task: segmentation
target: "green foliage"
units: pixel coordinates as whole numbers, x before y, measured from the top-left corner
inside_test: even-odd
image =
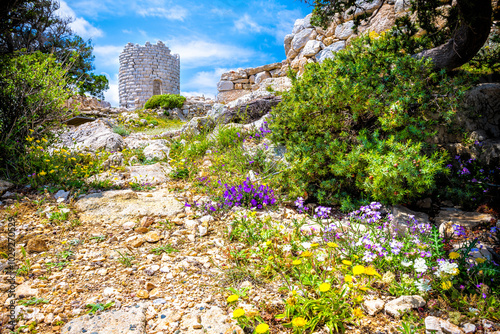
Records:
[[[415,59],[401,50],[396,29],[382,36],[375,34],[354,40],[351,47],[337,53],[334,60],[327,59],[323,64],[308,64],[302,78],[293,80],[293,88],[283,95],[283,102],[274,109],[272,122],[270,126],[275,141],[287,146],[287,160],[294,163],[279,176],[281,181],[291,193],[291,198],[306,195],[315,197],[322,203],[337,203],[346,200],[353,205],[358,200],[372,199],[389,203],[403,202],[414,198],[434,188],[436,173],[446,173],[445,163],[446,153],[438,150],[429,143],[437,125],[451,126],[460,98],[467,87],[463,84],[464,76],[448,77],[444,71],[433,72],[430,61]],[[416,41],[412,47],[419,46]]]
[[[117,250],[117,252],[119,255],[118,261],[126,267],[130,267],[132,266],[132,262],[135,258],[133,255],[126,252],[124,254]]]
[[[179,252],[178,250],[167,244],[167,245],[160,246],[152,249],[151,252],[157,254],[155,255],[159,255],[163,253],[167,253],[168,254],[174,252]]]
[[[19,300],[19,304],[26,306],[36,305],[41,304],[45,304],[49,303],[49,300],[48,300],[41,298],[32,297],[31,299],[21,300]]]
[[[32,54],[18,54],[14,57],[2,57],[0,64],[0,173],[10,175],[14,172],[25,174],[26,170],[19,164],[19,160],[25,153],[26,139],[31,130],[37,135],[45,131],[51,126],[57,123],[64,113],[62,106],[63,102],[70,96],[67,87],[67,70],[59,65],[53,56],[43,54],[39,51]]]
[[[146,102],[145,107],[147,109],[163,108],[165,110],[177,108],[181,108],[184,103],[186,99],[185,97],[177,94],[164,94],[162,95],[154,95]]]
[[[114,127],[113,128],[113,132],[118,134],[122,136],[127,136],[132,132],[126,128],[122,126],[116,126]]]
[[[105,304],[101,303],[89,304],[86,305],[86,308],[90,308],[90,310],[88,312],[88,313],[93,314],[107,309],[113,306],[114,305],[114,301],[112,301]]]

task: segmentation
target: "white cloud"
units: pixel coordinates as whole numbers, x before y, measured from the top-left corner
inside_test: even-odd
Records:
[[[172,6],[174,7],[166,8],[159,7],[153,8],[142,8],[137,11],[140,15],[145,17],[147,16],[165,18],[173,20],[178,20],[183,21],[188,14],[188,10],[180,6]]]
[[[60,0],[60,8],[55,12],[60,16],[66,18],[70,17],[72,21],[69,25],[72,30],[78,35],[85,39],[100,37],[104,35],[102,30],[94,26],[82,17],[77,17],[75,12],[68,5],[64,0]]]
[[[251,59],[266,59],[265,55],[258,53],[251,49],[238,47],[234,45],[208,41],[200,39],[187,42],[185,41],[190,39],[186,37],[183,39],[179,39],[167,41],[164,43],[169,46],[173,53],[177,53],[180,55],[181,67],[187,67],[189,68],[205,66],[223,66],[229,64],[244,63]]]
[[[110,77],[107,73],[103,72],[100,74],[104,74],[108,78],[109,84],[109,88],[105,93],[104,91],[105,101],[106,101],[110,102],[112,107],[118,107],[119,105],[119,89],[118,78],[118,74],[115,74],[113,78]]]
[[[187,92],[181,91],[181,95],[186,97],[199,96],[203,96],[206,98],[208,98],[215,99],[215,95],[212,91],[208,92],[202,91],[191,91]]]
[[[240,31],[249,32],[260,32],[264,30],[264,27],[263,27],[258,24],[247,14],[246,14],[239,18],[238,20],[234,21],[235,28]]]
[[[103,66],[119,66],[119,55],[123,50],[125,46],[102,45],[103,46],[96,45],[98,46],[94,46],[93,52],[96,58],[95,59],[96,63],[98,63]]]
[[[216,68],[211,71],[201,71],[195,74],[184,86],[189,88],[198,90],[205,89],[212,89],[212,91],[216,91],[216,86],[219,81],[222,74],[231,70],[227,68]]]
[[[229,9],[223,9],[216,7],[211,9],[211,13],[212,13],[219,16],[234,16],[235,14],[233,10]]]

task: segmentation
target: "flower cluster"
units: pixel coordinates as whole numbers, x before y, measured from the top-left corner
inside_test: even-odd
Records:
[[[266,206],[274,205],[276,203],[276,199],[274,195],[274,191],[267,186],[263,185],[255,186],[248,177],[241,185],[231,187],[224,183],[225,190],[223,194],[223,200],[224,198],[223,206],[228,207],[238,206],[256,208],[260,209]]]
[[[300,213],[302,213],[308,210],[308,207],[304,206],[304,199],[302,197],[298,197],[294,204],[297,206],[297,211]]]
[[[379,211],[382,207],[381,203],[376,202],[372,202],[371,204],[367,206],[363,206],[359,209],[355,211],[350,213],[349,216],[351,218],[357,220],[361,222],[372,223],[378,222],[382,217],[381,212]]]

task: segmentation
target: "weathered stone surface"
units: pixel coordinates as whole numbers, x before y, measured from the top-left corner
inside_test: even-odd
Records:
[[[243,331],[239,327],[232,324],[229,320],[227,314],[220,308],[216,306],[212,306],[207,310],[203,310],[203,312],[197,311],[192,311],[182,317],[182,321],[181,328],[188,328],[185,332],[189,334],[196,334],[203,332],[210,334],[230,333],[243,334]],[[201,325],[201,330],[196,328],[200,328]]]
[[[315,55],[320,51],[323,44],[322,42],[315,40],[309,40],[304,47],[301,52],[301,56],[307,57],[311,57]]]
[[[354,33],[352,29],[354,26],[354,22],[352,21],[348,21],[346,22],[338,25],[335,30],[335,36],[340,39],[344,40],[348,38]]]
[[[359,28],[359,33],[364,33],[369,31],[373,31],[377,33],[380,33],[389,29],[394,25],[395,21],[395,15],[393,6],[388,4],[384,4],[378,12],[371,17],[369,26],[363,26]]]
[[[308,28],[312,28],[310,21],[312,14],[308,14],[304,19],[297,19],[294,24],[293,31],[292,29],[292,34],[296,34],[304,29]]]
[[[146,216],[169,217],[183,210],[184,204],[175,199],[174,196],[169,193],[168,189],[160,189],[160,190],[144,193],[137,193],[131,190],[124,190],[108,191],[87,195],[76,202],[76,208],[82,212],[80,219],[83,221],[92,221],[96,219],[105,219],[124,223],[128,221],[132,221],[138,218]]]
[[[218,92],[219,91],[226,91],[234,89],[234,85],[232,81],[219,81],[217,85]]]
[[[394,300],[387,302],[385,306],[385,311],[392,316],[398,319],[402,314],[408,310],[425,306],[426,302],[422,297],[417,295],[411,296],[402,296]]]
[[[379,299],[375,299],[373,300],[365,300],[363,304],[368,314],[372,316],[374,315],[383,309],[384,309],[385,302],[383,300]]]
[[[14,184],[8,181],[2,180],[0,180],[0,196],[4,192],[8,190],[14,186]]]
[[[239,68],[240,69],[230,71],[222,74],[221,77],[221,81],[234,81],[234,80],[247,78],[249,74],[247,71],[247,70]]]
[[[120,310],[111,310],[99,313],[98,315],[85,315],[72,320],[64,325],[61,334],[69,334],[94,333],[121,334],[129,333],[132,334],[146,334],[146,317],[145,312],[147,307],[143,304],[139,304],[134,306],[124,308]]]
[[[322,63],[325,59],[330,58],[330,59],[334,58],[334,53],[343,49],[345,49],[345,45],[346,45],[345,41],[340,41],[326,47],[316,55],[316,60],[320,63]]]
[[[249,93],[249,91],[245,90],[232,90],[230,91],[223,91],[218,93],[216,98],[217,102],[222,103],[228,103],[237,99]]]
[[[283,65],[282,64],[281,62],[276,62],[278,63],[274,63],[263,65],[258,67],[245,69],[245,70],[248,74],[248,76],[254,75],[257,73],[264,71],[270,71],[274,69],[279,68]]]
[[[164,183],[170,179],[169,175],[173,169],[168,164],[161,162],[151,165],[141,165],[125,167],[123,170],[110,171],[110,170],[88,178],[87,183],[109,181],[114,185],[119,186],[127,186],[131,183],[136,183],[140,185],[150,185],[152,186]]]
[[[62,146],[77,150],[88,150],[94,152],[98,150],[103,149],[110,151],[121,151],[124,146],[123,138],[119,135],[113,132],[110,126],[101,120],[97,120],[97,121],[86,123],[62,133],[59,137],[61,141],[60,146]]]
[[[394,5],[394,12],[398,14],[409,10],[410,8],[410,1],[408,0],[396,0],[396,1]]]
[[[419,223],[426,224],[430,224],[429,216],[427,214],[413,211],[405,207],[399,205],[395,205],[392,209],[393,221],[393,225],[391,228],[397,229],[401,233],[405,233],[414,221],[415,218]]]
[[[446,320],[437,317],[431,316],[425,317],[426,334],[464,334],[464,331],[457,326],[453,324]]]
[[[296,34],[292,40],[291,44],[292,50],[293,48],[296,52],[302,49],[310,39],[311,34],[315,31],[313,30],[315,29],[309,28],[303,30]]]
[[[30,285],[26,282],[16,287],[15,290],[16,298],[24,299],[28,299],[32,297],[36,297],[38,294],[38,289],[32,289]]]
[[[29,238],[26,249],[28,253],[36,253],[48,251],[48,247],[46,243],[45,239],[44,239],[40,237]]]
[[[269,72],[267,71],[262,71],[264,72],[260,72],[255,75],[255,82],[256,84],[260,84],[264,79],[271,78],[271,76]]]
[[[496,218],[492,215],[474,212],[465,212],[458,209],[449,209],[445,210],[441,210],[435,218],[435,222],[439,229],[441,235],[451,236],[454,232],[453,225],[459,225],[468,229],[473,228],[481,224],[485,223],[489,223]]]
[[[293,39],[294,35],[292,34],[287,34],[284,39],[284,43],[285,55],[287,55],[291,48],[291,43]]]
[[[152,141],[143,151],[145,158],[149,160],[155,159],[163,159],[169,156],[170,150],[170,148],[158,141]]]
[[[54,198],[57,200],[61,199],[63,201],[67,200],[68,197],[70,193],[69,191],[59,190],[54,194]]]

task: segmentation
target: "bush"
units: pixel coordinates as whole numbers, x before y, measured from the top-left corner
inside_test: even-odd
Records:
[[[58,123],[64,114],[63,104],[69,96],[67,70],[57,63],[53,56],[37,52],[30,54],[23,54],[19,53],[9,56],[3,56],[0,63],[0,173],[12,178],[16,173],[24,175],[26,171],[20,163],[20,158],[26,153],[25,148],[28,142],[27,138],[36,138],[51,126]]]
[[[177,108],[181,108],[183,105],[186,99],[185,97],[177,94],[165,94],[163,95],[154,95],[146,102],[145,107],[147,109],[163,108],[165,110]]]
[[[446,172],[445,163],[447,154],[429,143],[437,124],[451,125],[460,98],[466,89],[462,77],[448,77],[444,71],[437,73],[433,71],[430,60],[417,60],[399,49],[391,33],[379,36],[373,33],[353,41],[351,47],[336,54],[333,60],[327,59],[322,64],[310,63],[301,79],[295,79],[292,75],[293,87],[283,95],[283,102],[273,110],[271,128],[274,141],[287,146],[287,159],[292,165],[279,176],[293,197],[308,195],[314,197],[321,203],[330,204],[341,202],[356,205],[356,201],[371,199],[387,203],[404,202],[432,189],[435,185],[434,179],[437,173]]]

